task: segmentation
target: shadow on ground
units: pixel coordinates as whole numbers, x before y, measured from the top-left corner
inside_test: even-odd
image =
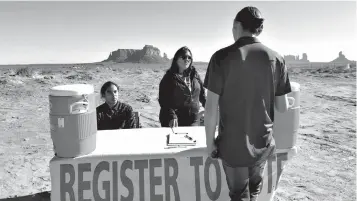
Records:
[[[49,191],[45,191],[47,192],[43,192],[35,194],[20,197],[16,197],[10,198],[0,199],[0,201],[50,201],[50,195],[51,195]]]

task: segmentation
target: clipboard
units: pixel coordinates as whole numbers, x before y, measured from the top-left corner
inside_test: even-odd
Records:
[[[167,135],[167,146],[195,146],[196,144],[196,140],[191,137],[188,133],[172,133]]]

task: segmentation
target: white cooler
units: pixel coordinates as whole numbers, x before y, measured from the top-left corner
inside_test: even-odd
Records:
[[[58,157],[69,157],[69,158],[88,154],[95,150],[96,146],[97,121],[96,116],[96,110],[94,88],[92,85],[82,84],[75,84],[71,85],[65,85],[53,87],[50,91],[49,99],[50,111],[50,120],[51,136],[54,147],[54,151]]]
[[[275,140],[277,149],[289,149],[295,146],[296,142],[299,125],[300,111],[300,85],[295,82],[290,82],[292,92],[287,94],[289,101],[289,108],[287,112],[282,113],[278,111],[274,108],[275,109],[274,116],[273,135]]]

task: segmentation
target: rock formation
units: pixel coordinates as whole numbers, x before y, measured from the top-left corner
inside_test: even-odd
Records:
[[[299,58],[299,55],[296,56],[292,55],[285,55],[284,58],[286,62],[309,62],[308,57],[307,59],[307,54],[305,53],[302,54],[302,59]]]
[[[342,52],[341,50],[339,53],[339,56],[335,59],[332,61],[330,62],[333,63],[352,63],[353,61],[348,60]]]
[[[306,53],[303,53],[302,55],[302,59],[299,61],[305,62],[309,62],[308,58]]]
[[[297,60],[297,56],[291,55],[285,55],[284,58],[285,61],[296,61]]]
[[[164,63],[170,61],[167,57],[166,53],[164,53],[164,57],[161,56],[161,53],[159,49],[151,45],[145,45],[142,50],[130,49],[119,49],[110,53],[109,57],[105,60],[103,61],[111,61],[120,63],[124,63],[128,62],[133,63]]]

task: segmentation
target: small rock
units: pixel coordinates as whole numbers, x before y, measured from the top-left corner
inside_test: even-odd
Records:
[[[40,176],[39,178],[43,180],[44,181],[49,181],[51,179],[47,176]]]
[[[44,79],[48,79],[47,80],[55,78],[52,76],[44,76]]]

